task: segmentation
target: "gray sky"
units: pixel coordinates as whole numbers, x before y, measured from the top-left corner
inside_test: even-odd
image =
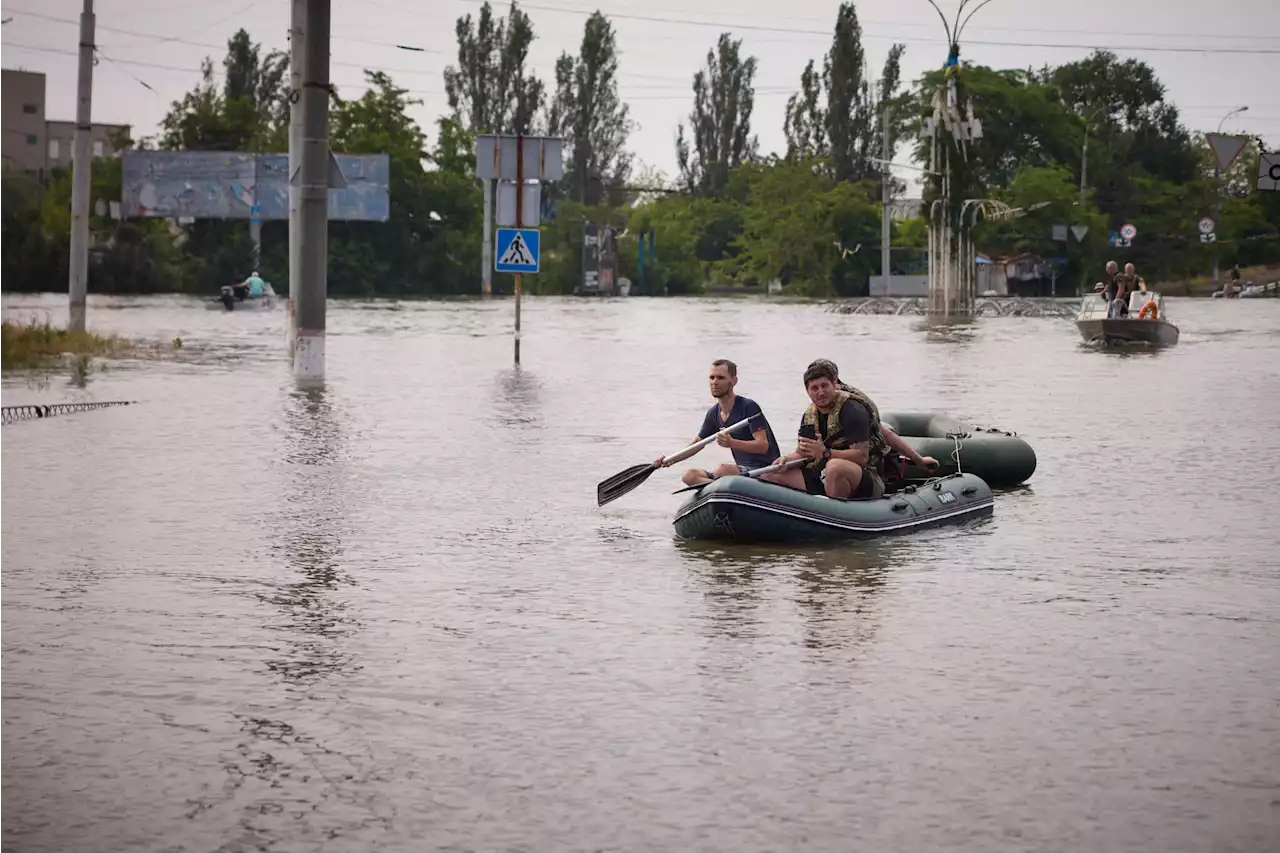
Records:
[[[1274,28],[1276,0],[1218,0],[1215,4],[1185,0],[995,0],[975,14],[962,38],[962,59],[1002,68],[1058,64],[1086,56],[1096,46],[1150,62],[1189,128],[1212,131],[1231,108],[1248,105],[1249,110],[1226,121],[1222,131],[1261,135],[1272,148],[1280,148],[1280,94],[1275,87],[1280,59],[1280,37]],[[585,17],[598,8],[613,19],[621,51],[621,92],[639,126],[630,144],[641,162],[675,175],[675,126],[688,115],[692,101],[690,81],[721,31],[731,31],[759,61],[754,127],[764,152],[783,150],[782,110],[809,58],[818,61],[829,47],[837,0],[791,0],[786,4],[749,0],[707,0],[699,6],[663,0],[649,6],[610,0],[595,5],[576,0],[539,0],[521,6],[532,18],[538,37],[531,50],[532,65],[549,84],[554,60],[562,50],[577,51]],[[136,137],[152,134],[171,103],[197,82],[201,58],[211,54],[219,68],[228,37],[241,26],[266,48],[287,49],[288,0],[208,2],[204,0],[99,0],[97,42],[104,58],[94,71],[93,120],[133,124]],[[415,114],[432,137],[435,117],[447,110],[441,71],[456,59],[455,20],[480,8],[481,0],[333,0],[332,78],[346,97],[363,91],[361,67],[380,67],[423,102]],[[47,73],[50,119],[74,118],[78,0],[16,0],[3,6],[3,66]],[[902,75],[907,82],[945,61],[946,47],[941,21],[926,0],[863,0],[857,4],[870,65],[878,70],[895,40],[906,44]],[[406,43],[432,52],[419,53],[395,48]],[[952,18],[957,1],[939,2]],[[509,5],[493,4],[504,16]]]

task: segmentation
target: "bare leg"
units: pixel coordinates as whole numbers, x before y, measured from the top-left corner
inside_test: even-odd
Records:
[[[762,475],[759,479],[801,490],[806,490],[804,477],[800,469],[790,469],[786,470],[774,472]]]
[[[729,476],[740,475],[741,471],[738,465],[729,463],[722,463],[712,470],[713,478],[719,478]]]
[[[712,481],[708,478],[705,470],[697,468],[690,468],[683,473],[682,478],[682,482],[687,486],[702,485]]]
[[[862,475],[862,468],[855,463],[840,459],[832,459],[826,464],[825,472],[824,485],[827,496],[835,498],[847,499],[851,497],[861,481]]]

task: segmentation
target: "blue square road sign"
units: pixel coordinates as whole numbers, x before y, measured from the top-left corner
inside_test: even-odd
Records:
[[[540,232],[536,229],[499,228],[496,233],[495,258],[494,271],[516,273],[538,273],[540,263]]]

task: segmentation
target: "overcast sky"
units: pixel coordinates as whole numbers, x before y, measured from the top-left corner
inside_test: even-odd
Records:
[[[1248,105],[1249,111],[1227,119],[1222,131],[1254,134],[1280,149],[1280,36],[1275,28],[1277,0],[1070,0],[994,0],[975,15],[961,39],[963,59],[999,68],[1036,67],[1082,58],[1098,46],[1151,63],[1189,128],[1212,131],[1232,108]],[[562,50],[577,51],[585,18],[597,8],[613,19],[621,52],[620,90],[639,126],[630,143],[641,162],[675,175],[674,139],[677,123],[686,119],[692,103],[690,81],[721,31],[731,31],[759,61],[754,127],[764,152],[783,150],[782,111],[806,63],[827,51],[838,5],[837,0],[706,0],[700,5],[663,0],[647,5],[610,0],[594,5],[580,0],[540,0],[521,6],[532,18],[537,36],[530,60],[549,85],[554,61]],[[220,68],[226,41],[241,26],[266,48],[288,49],[289,1],[97,0],[97,43],[103,58],[94,70],[93,121],[133,124],[136,137],[152,134],[171,103],[197,82],[201,58],[209,54]],[[441,71],[456,59],[455,20],[483,5],[477,0],[333,0],[332,78],[346,97],[363,91],[361,67],[381,68],[422,101],[415,114],[433,137],[435,118],[448,110]],[[3,66],[44,72],[48,77],[47,110],[49,119],[74,119],[78,0],[19,0],[3,4]],[[908,81],[943,63],[947,51],[941,21],[927,0],[862,0],[857,5],[870,65],[878,70],[893,42],[906,43],[902,77]],[[958,1],[939,3],[953,18]],[[411,45],[427,52],[399,50],[397,44]],[[505,16],[509,4],[495,4],[495,11]]]

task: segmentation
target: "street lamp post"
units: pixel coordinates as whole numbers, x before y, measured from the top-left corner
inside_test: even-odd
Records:
[[[1214,170],[1215,184],[1217,188],[1217,199],[1214,219],[1219,222],[1221,218],[1223,188],[1220,183],[1220,173],[1215,154],[1215,166]],[[1219,254],[1218,243],[1215,238],[1213,245],[1213,279],[1215,284],[1219,284]],[[1229,112],[1220,120],[1215,133],[1220,133],[1223,125],[1228,118],[1247,110],[1249,106],[1243,106]]]

